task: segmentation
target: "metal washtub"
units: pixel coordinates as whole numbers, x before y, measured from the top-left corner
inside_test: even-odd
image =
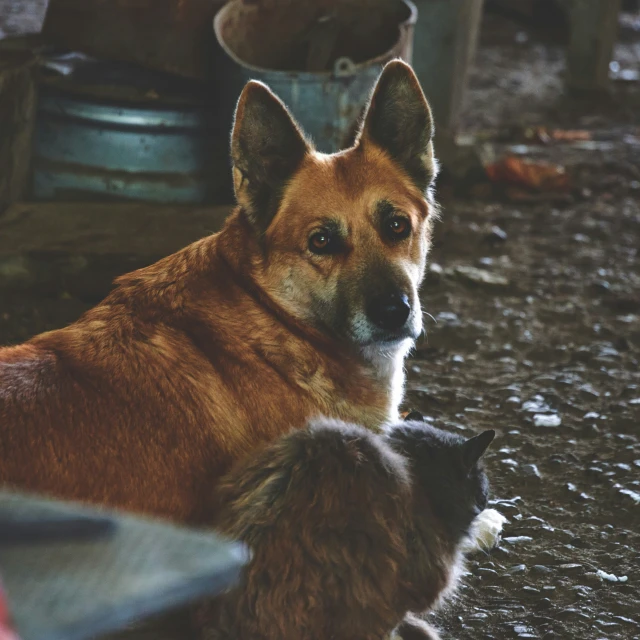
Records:
[[[164,95],[154,95],[152,99],[131,99],[118,86],[98,91],[82,82],[65,81],[41,82],[35,138],[32,189],[34,199],[134,200],[173,203],[203,203],[228,191],[228,140],[229,118],[216,118],[215,109],[197,99],[189,100],[182,91],[179,100],[165,99]]]

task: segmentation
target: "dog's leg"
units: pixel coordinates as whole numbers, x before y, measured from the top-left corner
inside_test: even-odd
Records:
[[[494,509],[485,509],[475,520],[471,534],[463,550],[469,552],[480,550],[485,551],[489,551],[497,545],[501,537],[502,530],[504,525],[507,521],[506,517]]]
[[[412,614],[408,614],[405,618],[392,633],[389,640],[441,640],[437,631],[428,623],[424,620]]]

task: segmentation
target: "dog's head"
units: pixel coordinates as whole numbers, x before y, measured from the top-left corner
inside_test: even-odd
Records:
[[[387,349],[418,337],[423,327],[418,291],[424,275],[435,209],[430,190],[437,170],[432,147],[433,124],[429,107],[412,68],[399,60],[386,65],[373,92],[354,147],[332,155],[317,153],[306,139],[281,101],[263,84],[251,81],[245,88],[238,103],[232,137],[233,175],[237,201],[260,241],[262,251],[252,273],[261,286],[294,317],[362,348]]]

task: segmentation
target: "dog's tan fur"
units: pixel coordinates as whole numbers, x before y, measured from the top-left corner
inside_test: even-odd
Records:
[[[239,205],[222,230],[149,267],[121,277],[113,293],[71,326],[37,336],[23,345],[0,349],[0,483],[71,499],[78,499],[193,523],[208,521],[210,488],[232,463],[257,446],[322,414],[375,428],[396,416],[403,385],[403,359],[422,326],[418,290],[424,273],[434,212],[429,188],[436,171],[431,145],[432,127],[429,109],[411,69],[398,61],[389,64],[380,78],[358,141],[352,149],[329,156],[317,153],[301,135],[282,104],[262,84],[249,83],[240,97],[232,139],[234,181]],[[387,341],[372,330],[362,310],[378,283],[391,282],[407,293],[412,309],[405,333]],[[346,243],[340,255],[318,256],[308,250],[309,235],[329,216],[338,223]],[[381,235],[377,209],[382,201],[411,221],[411,236],[393,243]]]

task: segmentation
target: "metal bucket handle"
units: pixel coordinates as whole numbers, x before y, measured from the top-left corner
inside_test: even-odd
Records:
[[[334,77],[347,77],[355,75],[357,69],[357,65],[348,57],[340,57],[335,61],[334,66]]]

